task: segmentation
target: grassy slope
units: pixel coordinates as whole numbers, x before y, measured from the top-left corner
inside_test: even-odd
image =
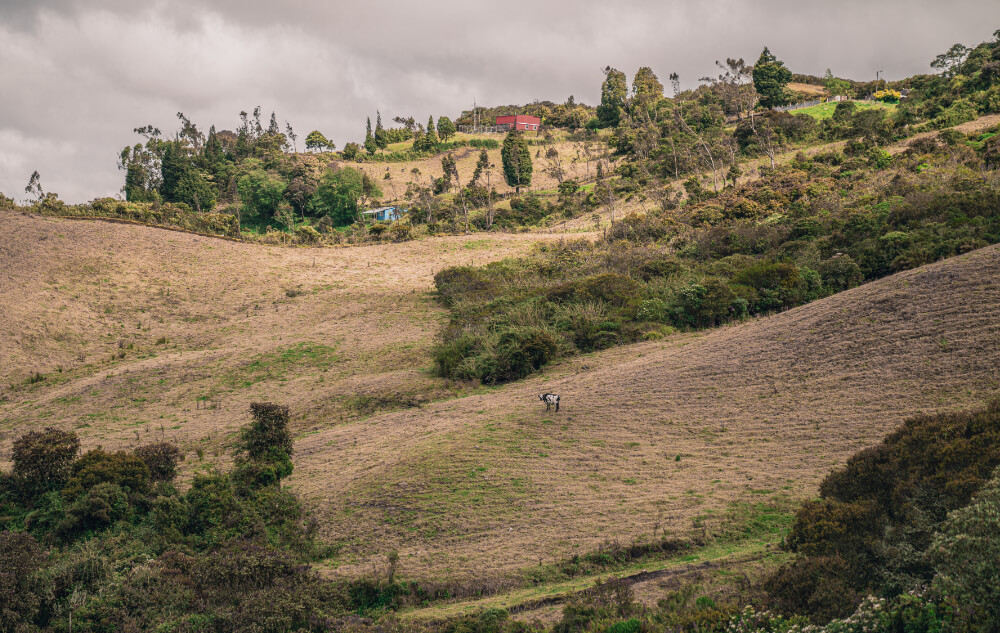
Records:
[[[242,420],[250,400],[269,399],[292,404],[298,435],[294,485],[320,514],[325,539],[344,545],[339,556],[326,562],[333,574],[369,573],[391,548],[400,550],[403,577],[453,576],[498,573],[593,550],[605,539],[627,542],[657,529],[685,535],[697,521],[712,527],[733,503],[811,497],[821,476],[855,450],[878,440],[906,414],[974,405],[998,390],[1000,291],[1000,249],[990,248],[889,278],[767,319],[573,359],[525,382],[496,389],[462,390],[427,375],[427,352],[444,315],[427,294],[433,272],[447,265],[522,253],[538,235],[499,235],[486,238],[436,238],[402,245],[320,250],[259,247],[137,227],[32,218],[0,215],[0,231],[14,267],[0,282],[4,382],[20,381],[28,368],[65,368],[39,384],[5,388],[0,406],[4,454],[18,433],[45,423],[77,428],[87,446],[117,447],[166,436],[187,450],[186,472],[228,459],[214,453]],[[348,406],[348,398],[361,395],[422,406],[362,416]],[[563,411],[547,414],[534,395],[547,390],[563,394]],[[109,362],[120,340],[126,341],[125,358]],[[286,297],[289,287],[302,287],[305,295]],[[204,463],[192,455],[199,446],[206,450]],[[431,403],[455,393],[469,397]]]
[[[837,103],[831,102],[819,104],[808,108],[799,109],[791,111],[794,114],[807,114],[818,120],[822,120],[831,118],[836,108]],[[871,103],[858,101],[854,103],[858,110],[877,109],[883,109],[891,111],[895,109],[896,104],[886,104],[878,102]]]
[[[781,494],[811,495],[824,472],[855,450],[878,439],[905,414],[970,405],[996,392],[997,331],[989,324],[1000,312],[1000,287],[988,279],[1000,268],[1000,251],[992,248],[925,269],[907,273],[774,317],[701,335],[687,335],[577,360],[536,379],[453,402],[371,418],[361,428],[335,427],[304,440],[296,478],[303,490],[315,498],[339,538],[360,545],[375,533],[378,548],[400,547],[409,573],[466,573],[511,567],[593,549],[604,539],[649,535],[657,523],[683,533],[695,518],[737,500]],[[561,393],[566,404],[559,416],[543,412],[533,394],[546,390]]]
[[[334,249],[291,249],[256,246],[143,227],[50,219],[0,213],[0,251],[4,265],[0,280],[0,453],[5,459],[13,437],[33,425],[52,424],[77,428],[86,444],[111,448],[161,437],[180,443],[189,454],[201,446],[209,454],[204,465],[226,460],[213,454],[245,418],[248,401],[264,399],[295,403],[298,433],[333,423],[378,405],[403,406],[452,395],[456,390],[429,375],[427,350],[435,341],[445,312],[430,295],[433,272],[453,263],[477,263],[526,252],[536,238],[510,236],[502,242],[486,237],[446,238],[395,245]],[[31,386],[23,382],[33,371],[47,375],[45,380]]]

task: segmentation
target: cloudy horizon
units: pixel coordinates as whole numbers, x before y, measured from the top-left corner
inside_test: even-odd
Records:
[[[287,120],[297,132],[299,148],[309,130],[319,129],[338,145],[363,139],[365,118],[380,110],[387,124],[395,116],[456,116],[472,106],[564,100],[570,95],[590,105],[599,101],[601,68],[611,64],[631,77],[639,66],[649,65],[664,82],[670,72],[679,72],[683,88],[696,87],[698,77],[715,73],[714,60],[740,56],[752,63],[766,44],[793,72],[821,75],[828,67],[838,76],[872,80],[877,69],[890,80],[927,72],[934,56],[959,41],[970,46],[989,39],[1000,24],[1000,3],[982,0],[865,2],[848,0],[833,6],[783,0],[679,2],[566,3],[516,2],[473,6],[436,0],[419,4],[390,0],[351,4],[294,2],[281,4],[226,0],[139,3],[113,0],[84,3],[67,0],[0,0],[0,192],[21,201],[30,172],[39,170],[43,187],[74,203],[119,193],[124,177],[115,164],[122,147],[139,141],[132,128],[152,123],[169,136],[180,127],[175,113],[183,112],[201,128],[236,129],[239,111],[261,106],[265,119],[274,110],[283,128]]]

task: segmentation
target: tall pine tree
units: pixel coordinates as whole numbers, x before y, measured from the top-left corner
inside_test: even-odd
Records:
[[[374,154],[377,149],[377,145],[372,130],[370,116],[367,120],[365,141],[364,142],[364,147],[369,154]]]
[[[784,87],[792,80],[792,73],[765,47],[753,68],[752,74],[754,86],[760,97],[760,104],[767,109],[783,105],[787,102],[784,96]]]
[[[515,188],[516,193],[519,193],[521,186],[530,186],[532,178],[533,166],[529,147],[520,131],[513,129],[507,134],[501,149],[501,155],[505,179],[508,185]]]
[[[377,110],[377,117],[376,126],[374,134],[374,138],[376,146],[379,150],[384,150],[389,143],[388,135],[386,131],[383,127],[380,111]]]
[[[438,143],[439,141],[438,135],[435,128],[433,117],[429,116],[426,135],[428,145],[432,147]]]
[[[617,125],[620,119],[621,111],[626,107],[627,93],[627,79],[624,73],[609,66],[605,70],[605,79],[602,85],[601,103],[596,107],[596,115],[602,127],[613,127]]]

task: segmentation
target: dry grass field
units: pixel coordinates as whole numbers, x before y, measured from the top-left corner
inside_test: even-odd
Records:
[[[75,429],[87,447],[117,448],[164,438],[178,442],[186,453],[185,474],[226,463],[225,446],[253,400],[270,400],[291,405],[296,436],[295,472],[290,481],[321,519],[323,538],[341,548],[324,566],[333,575],[369,574],[395,548],[403,577],[461,577],[500,573],[593,550],[605,540],[629,541],[656,533],[689,534],[694,526],[718,521],[732,504],[810,497],[826,471],[915,413],[976,406],[1000,389],[1000,249],[993,247],[901,274],[768,318],[569,359],[524,382],[497,388],[449,384],[431,375],[428,351],[447,315],[431,295],[433,273],[445,266],[486,261],[527,252],[538,239],[559,239],[559,234],[506,234],[435,238],[401,244],[338,249],[289,249],[243,244],[154,229],[3,214],[0,220],[0,455],[7,460],[12,439],[28,429],[51,425]],[[548,390],[562,394],[563,410],[548,413],[535,395]],[[45,379],[28,384],[33,371]]]
[[[109,448],[162,437],[178,442],[188,451],[215,452],[229,433],[244,421],[249,400],[294,401],[299,432],[379,407],[409,406],[462,391],[430,376],[428,352],[447,314],[430,295],[433,272],[459,263],[479,263],[528,251],[538,236],[452,237],[394,245],[333,249],[294,249],[257,246],[163,230],[114,224],[49,219],[0,213],[0,434],[3,459],[15,434],[39,423],[75,427],[88,445],[102,444]],[[44,375],[42,382],[26,383],[35,372]]]

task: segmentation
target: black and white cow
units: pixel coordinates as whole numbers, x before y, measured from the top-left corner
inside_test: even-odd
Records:
[[[546,410],[548,411],[553,404],[555,405],[555,411],[558,412],[559,410],[560,396],[557,394],[546,393],[539,395],[539,399],[546,404]]]

